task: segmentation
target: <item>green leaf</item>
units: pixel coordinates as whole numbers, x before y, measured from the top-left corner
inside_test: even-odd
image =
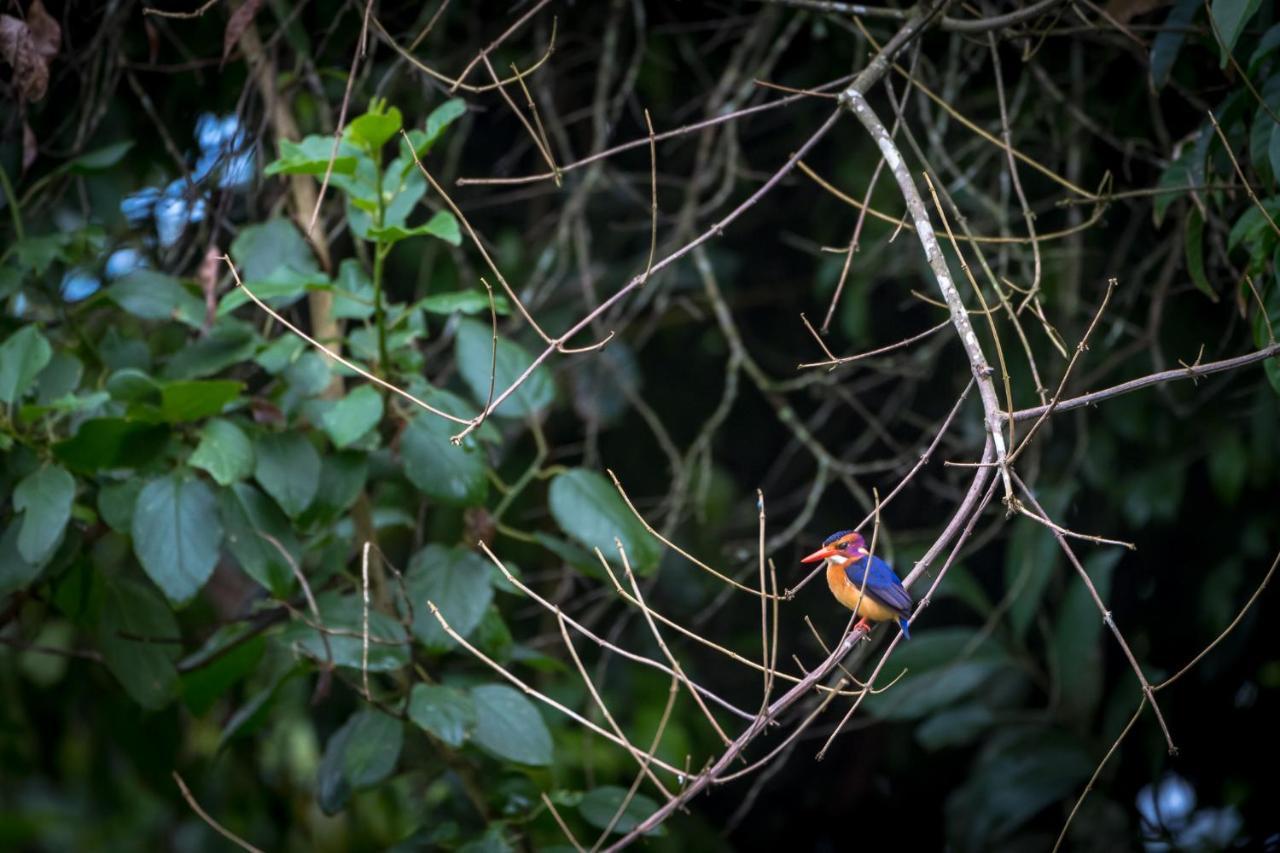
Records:
[[[1182,190],[1194,183],[1192,169],[1195,152],[1195,146],[1186,146],[1178,158],[1170,163],[1157,181],[1157,190]],[[1157,229],[1161,226],[1169,206],[1183,196],[1184,192],[1166,191],[1155,195],[1153,202],[1153,223]]]
[[[489,312],[489,299],[486,293],[475,290],[467,290],[436,294],[423,298],[416,303],[416,307],[433,314],[448,315],[455,313],[472,314]],[[497,314],[504,316],[510,314],[510,305],[505,296],[495,293],[494,304]]]
[[[1280,179],[1280,125],[1273,122],[1267,148],[1268,158],[1273,175]]]
[[[325,453],[322,462],[319,485],[315,499],[301,520],[306,526],[331,521],[338,515],[347,510],[356,499],[364,486],[367,474],[367,462],[365,454],[353,450]]]
[[[189,465],[207,471],[217,483],[224,486],[246,478],[252,474],[254,469],[253,445],[247,435],[234,422],[220,418],[214,418],[206,423],[202,429],[200,442],[188,460]]]
[[[225,406],[237,398],[245,386],[242,382],[231,380],[186,380],[166,383],[161,389],[161,413],[165,420],[171,423],[178,423],[199,420],[222,412]]]
[[[78,358],[67,352],[58,352],[53,354],[51,359],[38,375],[36,381],[38,392],[37,402],[41,404],[50,404],[75,392],[83,375],[84,365]]]
[[[409,237],[427,235],[436,237],[456,247],[461,244],[461,234],[457,221],[449,211],[439,211],[424,224],[407,228],[400,225],[390,225],[383,227],[370,227],[367,231],[368,238],[385,243],[394,243]]]
[[[137,269],[106,288],[106,294],[126,312],[145,320],[177,320],[189,326],[199,327],[204,321],[206,311],[203,301],[185,288],[179,279],[150,269]]]
[[[0,597],[10,592],[24,588],[38,577],[43,566],[27,561],[22,555],[18,547],[20,524],[10,524],[0,536]]]
[[[413,141],[415,152],[421,157],[430,151],[431,147],[436,143],[446,128],[466,112],[466,104],[461,98],[453,98],[436,107],[428,116],[422,137]]]
[[[128,152],[133,147],[134,141],[126,140],[108,145],[83,154],[70,161],[67,165],[68,170],[75,174],[86,174],[107,169],[117,164]]]
[[[216,316],[220,319],[250,301],[249,292],[277,310],[291,305],[306,293],[331,289],[327,277],[321,272],[299,272],[288,266],[281,266],[261,280],[244,281],[244,286],[234,287],[224,294],[217,305]]]
[[[995,716],[989,708],[980,704],[970,704],[941,710],[920,724],[916,731],[916,737],[921,746],[930,751],[935,751],[952,746],[960,746],[970,743],[995,723]]]
[[[337,281],[333,289],[334,295],[332,314],[334,318],[349,319],[366,319],[374,315],[374,288],[371,280],[357,260],[349,258],[341,262]]]
[[[583,819],[600,830],[612,826],[611,832],[617,834],[628,833],[655,812],[659,805],[651,798],[638,793],[627,800],[628,790],[617,786],[601,786],[584,793],[578,807]],[[665,829],[660,825],[644,834],[649,837],[664,835]],[[613,822],[620,809],[623,813]],[[626,807],[621,809],[625,801]]]
[[[345,756],[347,745],[354,727],[357,715],[353,715],[336,731],[329,738],[317,770],[316,791],[316,800],[322,811],[329,816],[340,812],[349,799],[351,791],[345,772]]]
[[[476,712],[476,725],[472,742],[499,759],[534,766],[545,766],[551,763],[553,755],[553,744],[545,723],[534,705],[519,692],[507,686],[495,684],[473,687],[471,693]]]
[[[976,631],[966,628],[947,628],[923,633],[901,647],[891,660],[890,668],[880,679],[886,683],[897,678],[893,687],[882,693],[867,695],[863,706],[875,716],[885,719],[916,719],[950,706],[975,691],[995,673],[1012,665],[1008,654],[992,640],[982,638]]]
[[[333,591],[317,595],[317,604],[325,629],[341,631],[323,636],[315,629],[295,620],[280,632],[280,640],[317,661],[326,663],[331,659],[335,665],[356,670],[362,669],[364,653],[363,630],[363,600],[359,594],[342,596]],[[409,663],[409,638],[401,624],[387,614],[371,608],[369,614],[368,671],[373,672],[388,672],[401,669]]]
[[[83,472],[91,472],[116,468],[133,468],[144,464],[163,451],[170,430],[166,425],[118,418],[99,418],[83,422],[73,437],[53,446],[54,455],[73,469]]]
[[[1195,285],[1212,301],[1216,303],[1218,298],[1207,278],[1204,267],[1203,240],[1204,219],[1199,209],[1193,205],[1189,210],[1185,223],[1184,240],[1185,259],[1189,273]]]
[[[237,266],[241,280],[249,283],[268,280],[278,270],[285,268],[301,274],[316,274],[320,268],[309,245],[291,220],[277,217],[242,229],[232,243],[230,249],[231,255]]]
[[[1000,843],[1047,806],[1074,795],[1091,773],[1096,763],[1076,740],[1040,726],[1024,726],[1016,729],[1005,729],[1001,738],[988,746],[963,785],[952,793],[946,804],[947,826],[956,850],[1000,849]]]
[[[454,445],[449,438],[462,427],[429,413],[418,413],[402,435],[400,447],[405,473],[411,483],[426,495],[446,504],[456,506],[481,506],[487,497],[489,484],[485,457],[474,440],[469,437],[459,445]]]
[[[432,612],[427,602],[433,602],[449,626],[461,636],[466,637],[478,626],[492,600],[493,592],[486,563],[478,554],[459,547],[448,549],[432,543],[412,557],[405,579],[413,604],[414,621],[413,628],[415,634],[428,648],[438,651],[450,649],[454,644]]]
[[[499,337],[497,346],[495,371],[491,325],[469,320],[459,322],[455,343],[455,352],[460,372],[476,400],[482,402],[488,399],[492,374],[495,399],[509,389],[534,360],[524,348],[515,343]],[[495,409],[493,415],[504,417],[524,417],[539,411],[553,402],[555,395],[555,387],[550,374],[544,365],[539,365],[516,390]]]
[[[215,325],[210,334],[181,349],[169,360],[163,371],[163,377],[170,379],[191,379],[218,373],[233,365],[249,360],[255,354],[259,340],[252,326],[233,321],[224,320]]]
[[[552,515],[563,531],[589,549],[598,548],[613,564],[622,565],[614,541],[615,537],[622,542],[632,569],[640,574],[646,574],[656,569],[661,553],[660,545],[628,508],[613,485],[598,473],[580,468],[569,470],[555,477],[549,490],[549,503]]]
[[[1077,573],[1073,572],[1059,608],[1052,640],[1052,651],[1056,672],[1061,688],[1059,692],[1064,712],[1074,718],[1086,723],[1102,697],[1104,664],[1102,644],[1103,618],[1086,586]],[[1086,558],[1082,564],[1103,601],[1109,601],[1113,570],[1122,555],[1120,550],[1114,548],[1106,551],[1095,551]]]
[[[370,111],[358,117],[351,122],[344,135],[354,143],[363,147],[371,153],[377,152],[388,141],[399,132],[402,126],[402,117],[398,108],[392,107],[384,112],[379,105],[372,105]]]
[[[20,399],[31,386],[36,377],[52,358],[52,347],[35,325],[26,325],[8,337],[0,346],[0,402],[11,405]]]
[[[256,730],[265,722],[271,705],[281,688],[295,676],[303,672],[304,667],[299,664],[277,674],[268,686],[254,694],[246,703],[237,709],[228,720],[219,737],[217,748],[219,752],[231,741],[249,734]]]
[[[97,504],[100,517],[112,529],[119,533],[127,535],[131,533],[133,517],[138,495],[146,483],[137,477],[130,477],[124,481],[102,484],[99,489]]]
[[[317,450],[301,432],[264,434],[258,441],[255,448],[255,477],[271,497],[275,499],[289,517],[296,517],[306,509],[315,496],[319,482],[321,463]]]
[[[75,480],[62,466],[44,465],[29,474],[19,482],[13,493],[14,510],[23,514],[20,532],[17,541],[18,552],[29,564],[42,565],[53,553],[70,518],[75,491]]]
[[[372,787],[387,778],[395,768],[403,744],[403,726],[400,721],[379,711],[368,709],[356,713],[344,750],[343,771],[349,784],[356,789]]]
[[[410,720],[451,747],[456,748],[462,745],[476,725],[476,713],[474,701],[468,693],[452,687],[419,683],[411,691],[408,715]]]
[[[323,415],[323,426],[335,447],[344,448],[355,442],[371,430],[381,421],[383,414],[383,403],[381,395],[372,386],[365,384],[359,386],[350,392]]]
[[[200,660],[201,665],[180,675],[180,692],[184,703],[192,714],[197,717],[205,715],[229,689],[255,671],[263,657],[267,641],[261,636],[245,637],[250,628],[246,623],[221,627],[189,661]]]
[[[190,600],[205,584],[217,562],[223,535],[213,493],[201,480],[174,473],[152,480],[139,493],[132,521],[133,550],[147,574],[173,604],[180,605]]]
[[[236,483],[220,492],[219,504],[226,533],[226,545],[243,570],[277,598],[284,599],[291,593],[295,581],[290,560],[299,565],[301,548],[288,520],[274,503],[248,483]],[[285,554],[263,534],[278,542]]]
[[[1221,67],[1225,68],[1230,54],[1249,20],[1258,10],[1261,0],[1212,0],[1210,11],[1222,42],[1221,49]]]
[[[336,153],[334,149],[334,140],[327,136],[310,135],[297,143],[284,139],[279,140],[280,158],[265,166],[264,173],[268,176],[283,174],[324,175],[329,168],[330,157],[333,157],[332,174],[347,175],[354,173],[359,153],[349,142],[340,141]]]
[[[1040,605],[1041,598],[1060,559],[1060,549],[1052,531],[1030,518],[1018,521],[1009,543],[1004,568],[1006,592],[1015,596],[1009,612],[1009,623],[1014,636],[1022,639]],[[1062,523],[1061,515],[1068,504],[1070,490],[1065,487],[1039,489],[1039,501],[1051,520]]]
[[[132,699],[145,708],[153,710],[166,706],[173,696],[177,680],[177,672],[173,662],[180,649],[180,634],[176,620],[168,606],[145,585],[126,579],[117,579],[106,583],[98,631],[98,644],[106,665]]]
[[[1186,38],[1186,27],[1190,24],[1196,13],[1203,5],[1202,0],[1176,0],[1165,21],[1164,27],[1156,35],[1152,43],[1149,66],[1152,85],[1158,92],[1167,82],[1171,71]]]

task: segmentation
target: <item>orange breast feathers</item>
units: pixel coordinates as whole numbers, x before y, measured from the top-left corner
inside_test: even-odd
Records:
[[[838,601],[848,608],[855,611],[859,617],[875,621],[892,621],[898,618],[899,614],[873,598],[869,589],[862,590],[848,579],[843,565],[839,565],[833,560],[829,560],[826,569],[826,577],[830,590]]]

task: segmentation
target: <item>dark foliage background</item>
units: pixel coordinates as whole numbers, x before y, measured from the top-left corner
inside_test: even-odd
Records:
[[[908,347],[831,370],[795,367],[825,357],[799,317],[821,323],[841,276],[858,211],[797,169],[712,240],[597,316],[571,347],[616,335],[601,351],[554,355],[459,448],[447,439],[461,430],[326,360],[236,294],[224,252],[255,293],[362,366],[465,421],[485,402],[491,359],[488,283],[498,292],[499,394],[545,345],[493,277],[447,201],[424,184],[399,127],[476,231],[522,303],[553,336],[585,316],[649,264],[651,159],[648,143],[577,167],[591,153],[659,133],[788,97],[862,69],[908,10],[854,17],[803,3],[615,3],[219,2],[188,18],[149,14],[143,3],[22,3],[4,5],[0,323],[0,847],[27,850],[226,849],[188,801],[261,850],[567,848],[544,793],[585,848],[607,827],[614,842],[662,802],[650,785],[608,826],[637,769],[627,753],[518,691],[438,628],[428,597],[474,647],[531,686],[605,727],[549,613],[510,585],[475,546],[481,539],[530,586],[616,645],[665,661],[639,611],[621,598],[589,549],[623,538],[651,608],[753,662],[760,657],[760,605],[661,546],[616,497],[609,469],[651,525],[721,571],[756,585],[758,487],[780,589],[800,580],[799,559],[832,531],[853,526],[911,470],[972,377],[950,325]],[[1023,410],[1050,400],[1112,277],[1118,284],[1062,394],[1068,398],[1148,374],[1264,349],[1280,319],[1280,28],[1268,3],[1059,3],[987,34],[931,27],[897,59],[939,99],[911,89],[897,140],[919,185],[927,168],[977,235],[995,281],[962,243],[998,327],[973,317],[1003,402]],[[712,790],[643,843],[655,849],[1049,848],[1141,699],[1136,676],[1048,529],[993,502],[876,686],[823,761],[813,759],[850,701],[842,699],[762,772]],[[1016,465],[1057,524],[1136,547],[1072,543],[1151,683],[1159,685],[1222,634],[1264,580],[1280,545],[1280,366],[1274,358],[1221,374],[1160,383],[1049,418]],[[1177,756],[1148,707],[1106,763],[1061,843],[1077,849],[1269,849],[1280,837],[1272,781],[1280,679],[1274,590],[1264,590],[1231,632],[1183,678],[1157,694]],[[837,356],[882,348],[947,320],[894,184],[862,126],[844,116],[803,161],[809,172],[887,215],[866,218],[825,342]],[[655,143],[658,260],[712,228],[802,147],[835,104],[804,97]],[[876,548],[905,575],[944,528],[972,476],[984,439],[977,394],[970,394],[929,462],[882,514]],[[646,747],[664,713],[669,678],[574,637],[589,674],[630,739]],[[824,657],[804,618],[834,644],[847,617],[817,581],[780,607],[778,669],[795,675]],[[693,680],[754,714],[761,674],[665,627],[663,635]],[[724,746],[685,691],[674,705],[656,756],[695,773]],[[492,42],[494,73],[528,70],[527,89],[456,91],[418,66],[454,76]],[[361,664],[363,544],[372,541],[373,635],[367,698]],[[303,236],[351,80],[343,141],[310,244]],[[1040,243],[1038,266],[1000,137],[1004,112]],[[907,87],[894,71],[868,97],[887,122]],[[1033,283],[1046,322],[1020,312],[1025,347],[999,301],[1022,303]],[[483,183],[549,171],[534,141],[543,133],[563,181]],[[848,667],[864,678],[890,639],[881,627]],[[759,759],[806,715],[802,705],[747,754]],[[952,20],[993,15],[1021,4],[949,5]],[[948,252],[969,309],[981,305]],[[731,738],[744,722],[716,709]],[[493,82],[480,62],[466,82]],[[938,562],[911,589],[920,598]]]

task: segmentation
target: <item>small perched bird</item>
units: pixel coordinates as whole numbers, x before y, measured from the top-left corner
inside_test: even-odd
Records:
[[[820,549],[802,559],[803,564],[825,560],[827,582],[832,593],[839,602],[854,611],[860,618],[859,625],[869,629],[868,621],[897,621],[905,637],[910,639],[908,618],[913,601],[890,566],[878,557],[871,556],[862,535],[852,531],[840,531],[827,538]]]

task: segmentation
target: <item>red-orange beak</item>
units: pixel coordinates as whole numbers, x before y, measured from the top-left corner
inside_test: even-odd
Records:
[[[812,563],[820,561],[839,553],[837,548],[830,546],[824,546],[824,547],[801,559],[801,563]]]

